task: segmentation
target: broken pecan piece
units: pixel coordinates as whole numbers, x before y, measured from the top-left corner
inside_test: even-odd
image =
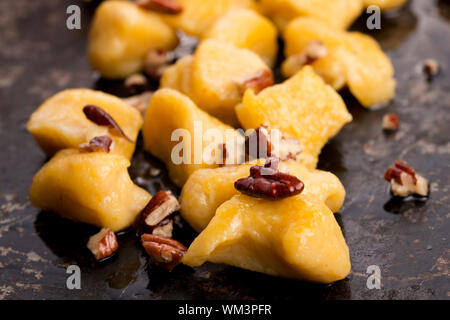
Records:
[[[97,260],[101,260],[111,256],[118,248],[118,244],[117,239],[115,233],[111,230],[106,228],[102,228],[100,232],[90,237],[90,238],[87,244],[88,249],[91,251]]]
[[[435,60],[430,58],[425,60],[423,66],[423,70],[427,76],[430,81],[431,79],[431,78],[439,73],[440,69],[440,64]]]
[[[246,160],[261,158],[276,157],[283,161],[286,160],[296,160],[297,156],[303,151],[303,149],[300,143],[297,139],[283,137],[281,132],[277,129],[270,130],[267,126],[260,126],[253,131],[245,140],[245,151],[248,156]]]
[[[249,77],[245,79],[238,81],[238,83],[241,88],[243,94],[247,89],[251,89],[254,91],[255,95],[267,87],[268,87],[274,84],[274,79],[272,71],[269,69],[262,69],[257,72]]]
[[[383,129],[386,130],[394,131],[398,129],[400,125],[399,117],[394,113],[390,113],[388,114],[387,114],[383,117],[382,124]]]
[[[170,270],[180,263],[183,257],[187,250],[187,248],[179,242],[175,240],[168,238],[156,235],[150,234],[143,234],[141,237],[141,243],[149,256],[158,264]]]
[[[146,91],[140,94],[131,96],[127,98],[122,99],[124,102],[138,110],[142,115],[145,115],[145,112],[148,106],[150,101],[153,94],[153,93],[149,91]]]
[[[425,197],[428,193],[428,181],[423,177],[416,173],[414,169],[406,162],[402,160],[396,160],[394,164],[388,168],[384,176],[384,179],[391,183],[391,192],[396,196],[405,197],[412,194],[417,194]]]
[[[180,205],[178,201],[174,195],[169,191],[162,191],[162,190],[155,194],[147,205],[136,218],[134,225],[133,225],[138,235],[145,233],[151,233],[155,227],[174,212],[180,210]]]
[[[169,218],[167,218],[162,221],[155,227],[153,228],[152,233],[154,235],[162,236],[167,238],[171,238],[172,237],[173,227],[173,220]]]
[[[235,182],[235,188],[239,191],[247,195],[258,198],[279,199],[295,195],[301,193],[304,188],[304,184],[297,177],[278,171],[279,163],[279,159],[273,158],[269,158],[264,166],[254,166],[250,168],[250,177],[242,178]]]
[[[145,9],[155,11],[162,13],[173,14],[178,14],[182,12],[183,10],[182,6],[175,0],[136,0],[135,3],[139,6]]]
[[[245,142],[245,152],[247,156],[248,154],[247,160],[252,159],[264,158],[268,158],[272,156],[272,144],[270,140],[270,136],[269,131],[267,126],[260,126],[254,130],[251,134],[246,137]]]
[[[87,143],[80,144],[79,147],[80,151],[85,152],[92,152],[103,151],[108,153],[110,151],[110,147],[112,143],[112,141],[111,137],[107,136],[97,136],[99,137],[95,137],[92,139]]]
[[[280,141],[280,145],[277,151],[274,151],[275,155],[277,155],[280,159],[281,160],[297,160],[297,156],[303,151],[303,147],[301,146],[300,141],[295,138],[288,138],[282,137]]]
[[[284,72],[288,77],[293,75],[304,66],[311,64],[320,59],[324,57],[329,53],[326,47],[323,42],[319,41],[310,41],[300,53],[291,56],[287,58],[282,67]]]
[[[99,107],[95,105],[86,105],[83,109],[85,116],[91,121],[96,124],[101,126],[105,126],[109,127],[112,131],[117,133],[123,137],[130,142],[133,142],[124,132],[113,118],[106,111]]]
[[[138,94],[146,90],[148,86],[148,82],[146,77],[140,73],[136,73],[136,74],[131,75],[125,79],[124,84],[129,94]]]
[[[390,182],[393,178],[397,183],[401,184],[400,173],[404,172],[410,176],[414,184],[418,183],[417,182],[415,171],[406,161],[402,160],[396,160],[393,165],[389,167],[385,173],[385,177],[384,175],[385,180],[389,181]]]
[[[171,60],[171,54],[167,51],[156,49],[150,49],[147,53],[144,60],[144,72],[152,79],[156,81],[160,79],[163,74],[165,70],[169,65]]]

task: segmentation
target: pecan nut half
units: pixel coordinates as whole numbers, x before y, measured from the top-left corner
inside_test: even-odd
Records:
[[[118,244],[117,239],[115,234],[111,229],[103,228],[100,232],[90,237],[90,238],[87,244],[88,249],[91,251],[97,260],[102,260],[113,255],[118,248]]]
[[[269,158],[266,162],[264,166],[254,166],[250,168],[250,176],[248,177],[237,180],[234,185],[236,189],[242,193],[253,197],[270,199],[274,200],[296,195],[302,192],[304,188],[303,182],[296,177],[279,171],[279,159],[273,158]]]
[[[92,138],[88,143],[84,143],[79,145],[79,150],[83,152],[92,152],[103,151],[108,153],[110,151],[110,147],[112,143],[112,138],[108,136],[100,136]]]
[[[123,137],[130,142],[133,142],[124,132],[113,118],[106,111],[99,107],[95,105],[86,105],[83,109],[85,116],[91,121],[96,124],[101,126],[105,126],[109,127],[112,131],[117,133]]]
[[[157,264],[162,266],[169,270],[171,270],[180,263],[183,257],[187,250],[187,248],[179,242],[175,240],[168,238],[156,235],[150,234],[143,234],[141,237],[141,243],[147,253]]]
[[[182,6],[175,0],[136,0],[135,3],[139,6],[145,9],[155,11],[162,13],[171,14],[178,14],[182,12],[183,10]]]
[[[243,94],[247,89],[252,89],[256,95],[257,94],[264,89],[274,84],[274,79],[272,71],[269,69],[262,69],[257,72],[249,76],[248,78],[238,81],[238,84],[241,90]]]
[[[415,172],[415,170],[406,162],[402,160],[396,160],[394,164],[388,168],[384,175],[384,179],[391,183],[391,191],[393,195],[401,197],[405,197],[410,195],[415,194],[422,196],[427,196],[428,192],[428,181],[423,177]]]
[[[137,217],[134,223],[134,227],[138,235],[145,233],[152,233],[154,228],[159,225],[162,221],[168,217],[174,212],[180,210],[180,205],[178,201],[174,195],[169,191],[163,191],[161,190],[153,196],[151,200]]]

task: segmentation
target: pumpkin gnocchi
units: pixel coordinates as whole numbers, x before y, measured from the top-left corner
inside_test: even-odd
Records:
[[[98,91],[87,89],[68,89],[60,92],[46,100],[31,116],[27,124],[27,130],[31,132],[37,143],[48,156],[51,156],[61,149],[70,148],[77,148],[80,144],[89,142],[93,137],[109,135],[113,141],[111,148],[111,153],[120,154],[130,159],[135,149],[135,143],[140,129],[143,123],[142,117],[138,111],[124,102],[120,99],[114,96]],[[101,108],[105,111],[115,120],[127,137],[131,139],[131,142],[122,135],[112,134],[108,127],[98,125],[89,120],[83,112],[83,108],[87,105],[95,105]]]
[[[361,0],[274,0],[262,0],[261,3],[262,11],[267,15],[272,18],[279,28],[280,30],[284,30],[290,21],[298,17],[313,17],[329,25],[330,27],[343,30],[348,28],[361,13],[363,9],[363,5]]]
[[[100,72],[103,77],[108,78],[125,78],[142,70],[144,66],[144,62],[147,52],[151,49],[169,50],[175,47],[178,41],[174,30],[165,23],[156,13],[140,8],[132,2],[115,0],[101,3],[95,13],[89,34],[88,49],[89,60],[94,69]]]
[[[278,48],[277,39],[277,32],[276,28],[271,21],[254,11],[247,9],[235,9],[222,16],[209,30],[205,35],[203,39],[214,39],[223,41],[231,44],[239,48],[248,49],[259,55],[264,62],[270,67],[273,67]]]
[[[144,208],[151,198],[150,194],[133,183],[127,170],[130,164],[129,160],[120,155],[102,152],[81,152],[76,149],[66,149],[59,152],[47,163],[43,166],[33,179],[30,191],[30,201],[35,207],[56,213],[68,219],[118,231],[129,227],[139,212]]]
[[[160,89],[153,96],[147,109],[143,128],[144,148],[150,153],[164,161],[169,171],[169,176],[176,185],[182,186],[194,171],[204,168],[212,168],[218,166],[219,147],[225,140],[227,136],[238,139],[239,135],[234,129],[200,109],[186,96],[172,89]],[[217,137],[202,135],[200,131],[207,132],[210,128],[218,133]]]
[[[182,261],[186,264],[192,266],[198,266],[207,261],[226,264],[275,276],[325,283],[330,283],[344,278],[350,273],[350,263],[349,252],[340,228],[331,211],[324,203],[306,195],[302,194],[277,201],[253,198],[245,195],[236,195],[221,205],[209,224],[192,243]]]
[[[241,101],[244,90],[241,84],[259,72],[265,70],[270,71],[266,64],[254,53],[246,49],[241,49],[237,48],[231,44],[221,41],[211,39],[202,41],[192,58],[183,58],[173,66],[168,68],[161,79],[161,87],[175,89],[187,95],[202,109],[226,123],[230,125],[239,126],[234,109],[235,105]]]
[[[234,182],[239,179],[248,176],[249,170],[255,162],[247,164],[211,169],[204,169],[194,172],[189,178],[183,188],[180,199],[182,217],[198,232],[202,231],[208,224],[215,214],[217,208],[223,203],[239,193],[234,187]],[[302,193],[324,202],[332,212],[338,212],[344,202],[345,194],[345,190],[338,178],[331,173],[318,170],[309,170],[302,165],[294,161],[287,161],[283,163],[289,173],[299,178],[305,184],[305,188]]]
[[[303,148],[298,160],[308,168],[315,168],[321,149],[330,138],[337,134],[344,125],[352,120],[352,116],[347,110],[342,98],[316,74],[310,66],[306,66],[289,79],[282,83],[265,89],[256,95],[251,89],[245,92],[242,103],[236,106],[236,113],[240,122],[246,130],[264,125],[272,129],[278,129],[287,137],[296,138]]]
[[[183,9],[181,13],[175,15],[167,14],[161,14],[161,16],[164,20],[166,22],[174,28],[180,29],[188,34],[199,37],[201,38],[204,34],[210,28],[213,23],[230,10],[237,8],[249,8],[247,9],[257,10],[257,3],[253,0],[216,0],[212,1],[196,0],[176,0]]]
[[[389,59],[383,52],[376,41],[369,36],[358,32],[351,32],[336,30],[317,20],[309,18],[298,18],[290,23],[283,34],[286,42],[285,53],[288,58],[282,67],[283,74],[288,77],[296,73],[302,65],[296,66],[288,61],[300,53],[313,41],[321,41],[326,47],[328,54],[311,64],[315,71],[337,90],[346,85],[363,106],[369,107],[385,103],[394,98],[396,82],[394,78],[394,69]]]

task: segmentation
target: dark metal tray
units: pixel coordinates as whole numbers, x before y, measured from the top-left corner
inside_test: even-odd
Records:
[[[82,7],[82,30],[69,31],[66,27],[66,8],[74,1],[52,0],[3,0],[0,6],[0,299],[308,299],[450,299],[449,269],[450,191],[450,72],[450,1],[415,0],[397,13],[383,16],[382,29],[374,32],[366,29],[363,17],[353,27],[375,36],[394,61],[398,83],[397,96],[385,109],[366,111],[348,94],[344,93],[345,100],[355,120],[323,149],[319,167],[339,175],[348,192],[345,205],[336,217],[342,227],[351,252],[352,272],[345,280],[328,285],[320,285],[276,278],[227,266],[210,264],[194,269],[182,265],[169,274],[147,264],[145,256],[132,233],[120,235],[120,251],[112,260],[98,265],[85,247],[86,240],[96,229],[60,219],[56,215],[35,209],[29,204],[28,191],[32,177],[47,160],[25,129],[25,123],[32,112],[44,99],[64,88],[77,87],[98,88],[120,93],[120,86],[101,80],[91,71],[86,59],[86,40],[89,23],[95,5],[78,2]],[[382,173],[396,158],[404,158],[431,181],[431,197],[426,201],[415,200],[404,202],[391,199]],[[162,163],[141,151],[139,146],[130,171],[136,182],[148,188],[152,193],[161,188],[174,188],[164,170],[160,177],[152,178],[147,174],[150,166],[163,168]],[[445,70],[429,83],[419,69],[423,59],[432,57],[440,61]],[[381,129],[381,117],[388,112],[398,112],[402,122],[400,131],[394,134],[384,134]],[[80,265],[82,290],[68,290],[66,286],[66,267],[72,264]],[[368,290],[366,269],[370,265],[378,265],[381,270],[381,289]],[[188,244],[196,234],[180,219],[175,236]]]

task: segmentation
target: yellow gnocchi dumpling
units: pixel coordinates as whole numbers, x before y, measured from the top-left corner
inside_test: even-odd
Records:
[[[286,45],[285,50],[287,58],[282,67],[283,74],[288,77],[295,73],[303,66],[291,62],[301,56],[310,43],[320,41],[325,47],[328,54],[312,63],[313,69],[337,90],[347,85],[352,93],[360,102],[363,106],[368,107],[388,102],[395,94],[396,82],[394,78],[394,69],[389,59],[374,39],[367,35],[357,32],[340,31],[329,27],[320,21],[309,18],[298,18],[290,23],[286,29],[284,35]]]
[[[145,57],[150,49],[155,49],[168,50],[174,48],[178,41],[175,32],[155,13],[145,9],[140,8],[132,2],[126,1],[105,1],[99,5],[95,13],[89,34],[88,53],[90,62],[94,69],[98,70],[105,78],[124,78],[143,69]]]
[[[218,207],[223,203],[239,193],[234,187],[234,182],[241,178],[248,176],[250,167],[256,162],[235,166],[228,166],[219,168],[198,170],[191,175],[184,186],[180,197],[181,213],[183,217],[196,231],[201,232],[208,224],[215,214]],[[302,194],[324,202],[332,212],[337,212],[342,207],[345,196],[345,190],[339,179],[333,173],[317,170],[311,170],[294,161],[285,161],[283,164],[291,175],[298,177],[305,185]]]
[[[361,13],[363,9],[363,5],[361,0],[262,0],[261,3],[262,11],[276,23],[280,30],[283,30],[291,20],[301,16],[306,17],[313,17],[324,22],[331,27],[343,30],[348,28]]]
[[[371,5],[375,5],[379,7],[383,10],[388,10],[398,8],[404,5],[408,0],[364,0],[364,5],[367,7]]]
[[[213,168],[219,166],[221,154],[220,148],[227,139],[237,139],[240,135],[231,127],[226,125],[197,107],[188,97],[172,89],[161,89],[154,93],[146,112],[143,129],[144,149],[164,161],[169,171],[169,176],[174,183],[181,187],[195,170],[205,168]]]
[[[35,176],[30,191],[30,201],[34,206],[43,210],[54,212],[65,218],[79,222],[91,224],[103,228],[109,228],[114,231],[118,231],[130,226],[139,212],[144,208],[151,198],[149,193],[135,185],[130,178],[127,169],[130,164],[129,160],[120,155],[103,152],[81,152],[76,149],[66,149],[57,153],[49,162],[45,164]]]
[[[324,203],[306,195],[302,194],[277,201],[253,198],[245,195],[237,195],[220,206],[209,224],[192,243],[182,261],[189,266],[198,266],[207,261],[226,264],[275,276],[325,283],[330,283],[345,278],[349,273],[351,268],[348,249],[340,228],[336,221],[332,212]]]
[[[182,12],[176,15],[170,14],[162,14],[163,19],[174,28],[180,29],[193,36],[202,37],[206,31],[210,28],[212,24],[228,11],[235,8],[242,8],[257,9],[257,6],[254,0],[215,0],[211,1],[199,0],[176,0],[182,6]]]
[[[231,44],[221,41],[209,39],[204,41],[200,44],[192,58],[185,58],[181,60],[165,72],[161,80],[161,87],[166,88],[171,88],[180,91],[188,96],[202,109],[226,123],[230,125],[239,126],[234,109],[235,105],[239,103],[245,90],[244,85],[247,80],[251,79],[263,71],[271,72],[267,65],[254,53],[246,49],[241,49],[237,48]]]
[[[77,148],[80,144],[89,142],[93,137],[109,135],[113,140],[111,147],[111,153],[120,154],[130,159],[135,149],[135,142],[143,122],[141,114],[135,109],[127,104],[117,97],[98,91],[87,89],[68,89],[60,92],[46,100],[31,116],[27,124],[27,130],[30,131],[38,144],[49,157],[61,149],[68,148]],[[109,128],[105,126],[100,126],[89,120],[83,112],[83,108],[87,105],[94,105],[99,107],[105,111],[115,120],[126,136],[132,140],[131,142],[121,135],[111,133]]]
[[[299,161],[309,168],[315,168],[321,149],[330,138],[337,134],[344,125],[352,120],[352,116],[347,110],[344,102],[341,97],[316,74],[311,67],[306,66],[291,78],[282,83],[265,89],[256,95],[251,89],[245,92],[242,103],[236,106],[236,113],[240,122],[246,130],[264,125],[272,129],[278,129],[285,137],[296,138],[304,150],[299,154]]]
[[[239,48],[249,49],[259,55],[268,66],[272,68],[276,56],[278,47],[277,40],[277,30],[271,21],[254,11],[246,9],[237,9],[230,11],[218,20],[204,36],[205,39],[214,39],[223,41],[234,45]]]

